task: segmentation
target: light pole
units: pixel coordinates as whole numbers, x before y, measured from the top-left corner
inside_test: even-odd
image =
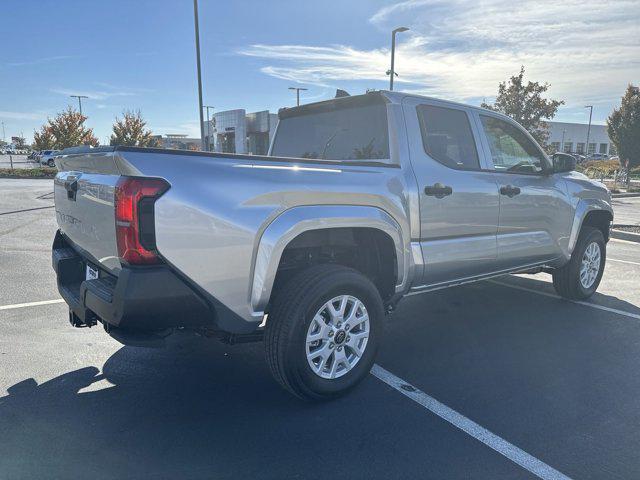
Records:
[[[588,128],[586,144],[586,157],[590,156],[589,155],[589,144],[590,130],[592,117],[593,105],[589,105],[584,107],[585,108],[590,108],[590,112]],[[595,154],[595,149],[594,152]]]
[[[1,122],[2,124],[3,141],[4,142],[6,142],[5,131],[5,123],[3,122]]]
[[[81,99],[86,98],[84,99],[89,98],[89,97],[85,95],[70,95],[71,98],[76,98],[78,99],[79,107],[79,112],[81,116],[82,114],[82,108]]]
[[[296,96],[297,106],[301,105],[300,104],[300,93],[299,93],[302,89],[302,91],[306,91],[308,90],[307,88],[293,87],[288,87],[289,90],[295,90],[296,92]]]
[[[404,32],[410,29],[406,27],[398,27],[392,31],[391,55],[391,61],[390,70],[387,72],[390,76],[390,91],[393,91],[394,75],[396,75],[394,70],[395,50],[395,42],[396,34],[400,32]]]
[[[564,152],[564,143],[566,131],[566,129],[563,129],[562,134],[561,148],[561,152]]]
[[[210,125],[209,108],[213,109],[215,107],[206,105],[203,107],[206,108],[207,116],[207,151],[210,151],[211,147],[211,136]]]
[[[203,109],[202,90],[201,69],[200,52],[199,31],[198,8],[198,1],[194,0],[194,14],[195,36],[196,53],[197,71],[198,90],[199,108],[200,129],[201,135],[201,149],[205,150],[204,128]]]

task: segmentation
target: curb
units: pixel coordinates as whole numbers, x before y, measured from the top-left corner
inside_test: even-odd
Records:
[[[610,237],[612,238],[629,241],[633,242],[640,243],[640,234],[633,233],[615,229],[616,228],[612,228],[610,232]]]
[[[640,193],[619,193],[615,194],[611,194],[612,198],[627,198],[640,197]]]

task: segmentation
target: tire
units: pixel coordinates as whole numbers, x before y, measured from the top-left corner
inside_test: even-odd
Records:
[[[560,268],[553,271],[553,284],[556,291],[562,297],[573,300],[583,300],[590,297],[597,289],[603,275],[606,259],[606,244],[602,232],[598,229],[588,226],[584,226],[581,230],[569,263]],[[589,256],[587,250],[594,242],[599,250],[599,261],[596,273],[593,261],[591,267],[591,271],[595,273],[595,277],[586,277],[586,286],[581,279],[581,270],[584,262]]]
[[[53,167],[55,166],[55,162],[53,160],[49,160],[47,163],[47,164],[49,167]]]
[[[265,348],[266,358],[273,376],[287,391],[304,400],[326,400],[343,395],[364,379],[373,365],[382,333],[384,314],[383,304],[379,292],[370,280],[356,270],[336,265],[319,265],[308,268],[294,277],[280,290],[273,302],[267,319],[265,337]],[[333,304],[334,311],[339,310],[345,297],[343,310],[344,318],[343,322],[331,316],[329,302],[334,299],[340,299]],[[350,315],[355,309],[357,318],[348,325]],[[359,356],[350,346],[356,342],[358,349],[362,349]],[[308,338],[315,335],[320,339],[310,343]],[[365,312],[369,321],[363,320]],[[364,310],[357,304],[359,300]],[[314,353],[319,355],[312,359]]]

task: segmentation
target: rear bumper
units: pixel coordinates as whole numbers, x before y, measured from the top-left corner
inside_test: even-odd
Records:
[[[98,321],[104,324],[106,331],[130,332],[138,334],[144,332],[156,332],[177,327],[213,327],[216,323],[216,311],[214,307],[166,265],[138,267],[123,267],[117,278],[101,270],[98,279],[85,280],[87,261],[71,243],[58,231],[53,244],[52,257],[53,268],[56,272],[59,292],[81,324],[90,325]]]

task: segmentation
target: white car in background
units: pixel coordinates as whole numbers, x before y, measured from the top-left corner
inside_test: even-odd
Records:
[[[60,151],[56,150],[46,150],[42,152],[42,153],[39,161],[41,165],[45,165],[51,167],[55,166],[54,157],[58,155]]]

